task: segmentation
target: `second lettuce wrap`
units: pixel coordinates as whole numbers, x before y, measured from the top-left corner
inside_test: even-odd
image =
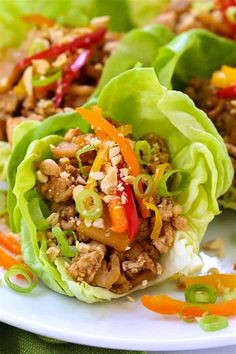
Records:
[[[209,223],[219,212],[217,200],[229,188],[232,178],[232,167],[223,141],[210,121],[204,113],[196,108],[191,100],[183,93],[169,90],[160,85],[153,69],[135,68],[117,76],[108,83],[101,91],[98,102],[104,116],[112,119],[115,124],[132,127],[132,141],[143,141],[145,134],[157,134],[166,144],[170,162],[174,169],[185,171],[184,174],[189,176],[188,182],[182,190],[176,197],[175,201],[181,207],[182,215],[187,222],[187,228],[176,232],[173,245],[167,253],[163,253],[158,259],[163,271],[160,275],[150,281],[146,281],[124,293],[119,294],[98,286],[90,285],[85,281],[75,281],[67,271],[68,263],[71,259],[62,255],[51,262],[47,250],[47,243],[44,219],[41,213],[34,213],[35,203],[38,207],[44,200],[36,188],[37,182],[36,171],[40,163],[46,159],[52,159],[52,149],[69,136],[63,137],[71,128],[79,128],[80,134],[86,134],[90,129],[89,125],[84,121],[78,113],[68,113],[52,117],[26,133],[21,141],[16,145],[9,164],[8,175],[10,188],[8,205],[11,215],[12,227],[17,231],[21,231],[23,256],[25,261],[31,267],[47,286],[60,293],[70,296],[74,296],[80,300],[90,303],[117,298],[137,289],[160,283],[180,274],[186,274],[197,269],[201,266],[201,260],[198,254],[200,241]],[[128,249],[133,247],[131,243]]]
[[[167,87],[182,90],[189,94],[199,108],[203,109],[210,117],[224,139],[226,144],[234,166],[236,163],[236,151],[235,146],[236,140],[235,136],[236,130],[235,119],[233,111],[233,101],[236,95],[223,98],[218,97],[218,91],[221,86],[217,86],[212,79],[216,72],[224,76],[222,69],[227,71],[230,79],[228,86],[234,85],[235,81],[233,74],[235,72],[236,60],[236,42],[223,38],[208,31],[200,30],[191,30],[176,37],[160,49],[154,64],[156,73],[161,83]],[[224,207],[229,208],[236,209],[236,181],[234,176],[233,184],[228,192],[221,198],[220,202]]]

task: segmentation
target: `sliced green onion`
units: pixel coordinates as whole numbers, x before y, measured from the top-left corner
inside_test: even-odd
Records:
[[[134,191],[137,196],[142,199],[149,196],[152,192],[153,188],[153,181],[152,176],[145,174],[140,174],[134,179],[133,184]],[[146,186],[146,188],[144,192],[141,192],[142,188],[140,188],[140,183],[142,186],[143,182]]]
[[[187,288],[185,291],[185,298],[186,302],[191,303],[213,304],[216,302],[217,298],[217,294],[216,289],[208,285],[204,284],[197,284]]]
[[[146,165],[150,162],[152,154],[151,146],[150,145],[147,141],[143,140],[141,140],[136,142],[134,147],[134,151],[140,164],[145,165]]]
[[[159,195],[165,197],[172,196],[176,196],[183,192],[188,186],[190,182],[191,178],[190,174],[189,172],[182,169],[175,169],[165,173],[159,182],[157,188]]]
[[[4,275],[4,279],[7,285],[12,289],[18,292],[24,293],[28,293],[32,291],[33,289],[37,284],[37,279],[33,272],[26,265],[20,264],[19,265],[15,265],[9,268]],[[10,277],[15,276],[19,276],[19,275],[23,276],[27,281],[28,283],[28,287],[23,287],[18,285],[14,283],[10,280]],[[34,276],[34,279],[31,279],[30,273]]]
[[[38,231],[44,231],[49,229],[50,227],[50,225],[48,221],[46,220],[49,215],[49,211],[46,204],[40,199],[39,198],[35,198],[31,200],[29,204],[29,208],[32,219]]]
[[[66,237],[67,234],[71,233],[71,231],[63,231],[59,226],[52,228],[52,232],[55,237],[56,237],[60,250],[65,257],[75,257],[77,252],[75,246],[70,246]]]
[[[40,52],[46,49],[47,49],[47,48],[46,44],[41,41],[42,40],[36,39],[32,42],[32,43],[30,47],[29,46],[28,54],[29,56],[33,56],[32,55]]]
[[[103,210],[103,206],[102,201],[99,195],[94,191],[85,189],[80,193],[79,194],[76,200],[76,209],[84,219],[93,220],[95,220],[101,217]],[[92,206],[91,204],[92,201]],[[89,203],[89,208],[88,206]]]
[[[236,290],[233,290],[229,292],[222,295],[222,300],[225,301],[229,301],[236,298]]]
[[[228,19],[228,21],[234,24],[236,24],[236,6],[229,6],[226,10],[225,14],[227,19]]]
[[[226,317],[222,316],[211,315],[207,315],[207,316],[202,317],[199,322],[200,327],[204,330],[209,332],[211,331],[215,331],[223,329],[227,327],[228,327],[228,321]]]
[[[38,78],[33,78],[32,81],[32,85],[35,87],[42,87],[47,86],[52,83],[60,79],[62,75],[62,71],[60,69],[50,76],[46,77],[42,79]]]
[[[208,312],[208,310],[206,306],[199,304],[187,304],[182,306],[179,312],[179,317],[185,322],[190,323],[188,322],[193,322],[195,319],[195,317],[191,316],[186,316],[183,314],[185,309],[193,307],[195,308],[199,308],[206,312],[207,314]]]
[[[77,150],[76,157],[77,158],[79,165],[79,169],[83,168],[82,167],[82,162],[80,158],[81,155],[90,151],[94,151],[94,150],[96,151],[97,150],[96,147],[87,145],[85,146],[81,149],[78,152]]]

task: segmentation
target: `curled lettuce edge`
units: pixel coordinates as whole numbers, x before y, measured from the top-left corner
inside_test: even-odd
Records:
[[[195,29],[179,35],[161,48],[158,53],[153,65],[160,83],[169,88],[182,89],[191,78],[196,77],[200,77],[209,78],[213,72],[217,70],[223,65],[235,66],[236,60],[236,42],[222,37],[205,30],[199,29]],[[225,208],[236,209],[236,196],[235,187],[231,186],[229,190],[219,201],[220,205]]]
[[[168,88],[180,89],[194,76],[209,78],[213,72],[219,69],[223,65],[235,65],[236,59],[236,42],[222,37],[203,29],[193,29],[177,36],[166,44],[158,51],[157,56],[153,64],[160,83]]]
[[[160,85],[153,69],[149,68],[135,68],[124,73],[111,80],[102,90],[98,102],[105,115],[111,117],[116,121],[129,123],[133,125],[134,137],[138,138],[150,132],[155,132],[166,140],[168,146],[172,164],[176,168],[183,168],[190,172],[192,178],[189,187],[178,197],[177,202],[183,207],[183,214],[187,219],[189,228],[185,231],[177,231],[174,244],[171,250],[160,259],[164,269],[163,274],[154,281],[149,282],[147,286],[161,283],[180,274],[187,274],[201,268],[202,262],[198,254],[200,241],[209,223],[219,212],[217,198],[230,186],[232,175],[232,167],[223,142],[210,121],[204,113],[196,108],[189,97],[180,92],[171,91]],[[51,288],[56,291],[89,303],[105,301],[124,296],[143,287],[138,287],[125,294],[120,295],[112,293],[108,290],[82,283],[76,283],[67,273],[64,264],[65,259],[60,257],[56,260],[54,265],[46,258],[42,234],[38,235],[29,211],[29,191],[35,187],[36,179],[33,168],[35,160],[50,157],[50,145],[62,139],[57,132],[65,133],[69,128],[78,127],[85,133],[89,128],[77,113],[71,113],[73,122],[66,118],[66,113],[48,119],[24,136],[22,150],[18,160],[14,156],[14,161],[18,163],[15,179],[12,185],[14,196],[17,200],[14,207],[13,219],[16,225],[25,224],[21,229],[22,235],[23,255],[26,263],[30,265],[43,281]]]

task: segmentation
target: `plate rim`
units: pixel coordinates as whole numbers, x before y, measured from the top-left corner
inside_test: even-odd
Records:
[[[220,332],[212,332],[212,336],[208,335],[207,337],[197,336],[194,338],[182,338],[178,340],[177,339],[159,340],[161,339],[151,341],[144,338],[140,339],[135,338],[127,339],[117,337],[115,338],[99,335],[99,336],[88,334],[87,335],[73,332],[69,336],[69,333],[60,329],[54,329],[47,325],[38,324],[34,321],[28,320],[30,321],[20,319],[16,316],[12,316],[8,314],[4,315],[4,311],[2,311],[0,318],[1,322],[37,335],[48,337],[53,339],[60,340],[70,343],[94,347],[115,349],[124,350],[155,351],[172,351],[205,349],[223,347],[234,345],[236,345],[236,333],[224,333],[224,329]]]

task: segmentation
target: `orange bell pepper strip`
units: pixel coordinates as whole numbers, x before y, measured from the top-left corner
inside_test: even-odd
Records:
[[[166,295],[150,296],[152,295],[144,295],[141,299],[143,305],[150,310],[157,313],[164,315],[175,315],[181,312],[183,316],[190,317],[201,317],[204,313],[208,312],[208,313],[213,315],[228,316],[236,315],[236,298],[225,302],[213,304],[204,304],[204,306],[197,304],[189,304],[184,301],[177,300]]]
[[[28,23],[31,24],[38,26],[45,26],[49,27],[54,26],[56,22],[52,19],[46,17],[40,14],[28,14],[23,16],[22,17],[23,21]]]
[[[195,276],[190,277],[186,277],[184,280],[186,287],[189,287],[196,284],[206,284],[211,286],[217,289],[219,287],[223,287],[231,289],[236,289],[236,274],[213,274],[209,275]]]
[[[0,267],[3,267],[5,269],[9,269],[11,266],[16,265],[22,263],[17,259],[2,248],[0,246]]]
[[[113,140],[119,145],[121,152],[128,167],[130,169],[131,175],[136,176],[140,173],[141,169],[139,163],[135,154],[128,140],[121,134],[118,131],[110,122],[103,118],[101,109],[97,106],[93,106],[90,110],[80,107],[75,110],[80,113],[83,118],[91,125],[93,129],[101,128],[103,132],[104,132]]]
[[[123,233],[128,229],[128,223],[125,211],[123,206],[119,197],[112,199],[108,204],[108,208],[112,226],[111,227],[112,232]]]
[[[10,234],[6,234],[2,232],[0,232],[0,245],[2,246],[11,252],[16,255],[20,255],[21,253],[21,248],[19,240],[17,240],[17,238]]]

